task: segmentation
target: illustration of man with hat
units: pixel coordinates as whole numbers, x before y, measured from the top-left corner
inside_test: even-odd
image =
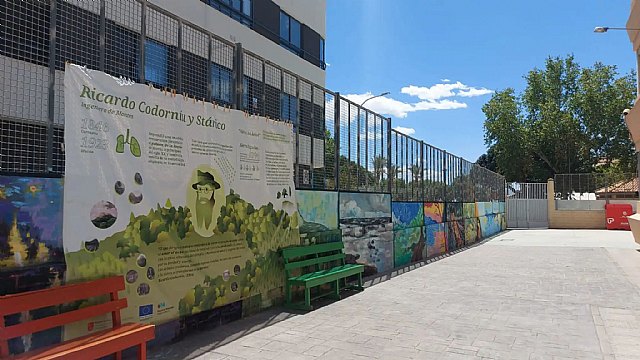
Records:
[[[213,210],[215,203],[215,190],[220,189],[220,184],[216,182],[214,176],[208,172],[204,172],[199,170],[197,172],[197,182],[192,185],[192,187],[197,193],[195,213],[198,228],[209,229],[213,220]]]

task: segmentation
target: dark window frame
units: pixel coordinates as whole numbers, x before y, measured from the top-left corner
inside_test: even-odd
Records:
[[[211,94],[213,102],[231,105],[233,101],[233,71],[216,63],[210,63],[211,71]]]
[[[282,38],[282,22],[280,25],[280,34],[279,34],[281,46],[299,56],[303,56],[302,31],[302,23],[281,9],[280,12],[280,20],[282,20],[284,16],[288,21],[287,27],[288,31],[287,38]],[[293,29],[292,22],[297,23],[298,32],[297,36],[299,44],[292,43],[292,33]]]
[[[145,81],[153,83],[160,86],[168,86],[169,82],[169,47],[165,44],[156,40],[149,38],[145,39],[145,59],[144,63],[145,69]],[[155,46],[161,47],[164,51],[164,81],[162,81],[162,74],[153,79],[149,77],[154,72],[149,70],[155,66],[160,64],[156,58],[157,53],[152,54],[149,47],[150,45]],[[162,70],[158,71],[162,73]]]
[[[326,69],[325,50],[325,39],[321,37],[320,38],[320,43],[319,41],[320,47],[320,67],[324,70]]]
[[[202,0],[200,1],[241,23],[253,29],[253,0]],[[234,7],[234,2],[238,4],[240,8]]]
[[[280,120],[287,120],[294,124],[294,129],[299,126],[298,108],[297,107],[298,98],[294,95],[291,95],[283,91],[282,91],[280,95]]]

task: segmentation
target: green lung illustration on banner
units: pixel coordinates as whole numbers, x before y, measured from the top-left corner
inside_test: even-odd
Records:
[[[67,65],[65,76],[65,117],[66,187],[74,190],[65,192],[63,243],[67,265],[67,282],[75,282],[115,275],[124,275],[127,286],[125,291],[129,306],[123,312],[123,320],[159,323],[213,308],[259,294],[267,304],[272,290],[282,287],[284,272],[278,260],[278,249],[299,243],[298,216],[295,186],[293,182],[293,143],[290,125],[219,108],[213,105],[169,95],[143,85],[126,83],[98,71]],[[66,338],[102,329],[106,323],[98,318],[64,328]]]

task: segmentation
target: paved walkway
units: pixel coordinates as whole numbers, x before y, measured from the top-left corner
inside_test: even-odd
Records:
[[[640,359],[640,253],[629,232],[550,230],[510,231],[482,244],[376,284],[362,292],[303,315],[288,314],[276,309],[218,328],[191,336],[180,342],[151,351],[150,358],[225,359],[554,359]]]

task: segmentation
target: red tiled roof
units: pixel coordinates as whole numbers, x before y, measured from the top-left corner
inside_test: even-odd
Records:
[[[638,191],[638,179],[636,178],[627,180],[623,180],[606,187],[596,190],[596,194],[603,193],[632,193]]]

